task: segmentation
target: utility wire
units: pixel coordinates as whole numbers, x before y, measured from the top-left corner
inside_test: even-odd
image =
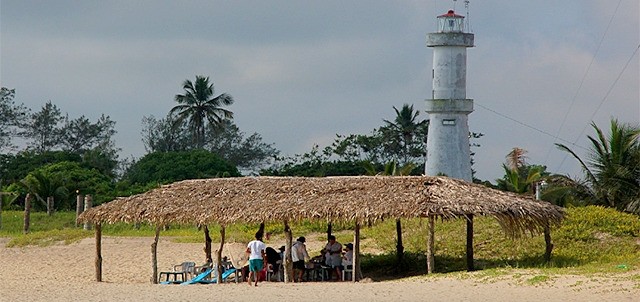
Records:
[[[588,149],[582,146],[578,145],[574,142],[572,142],[556,137],[552,134],[548,132],[527,124],[514,118],[513,118],[482,105],[478,103],[474,103],[474,105],[476,105],[480,107],[497,115],[512,121],[516,123],[531,129],[548,136],[553,137],[553,138],[564,142],[585,150],[589,150]]]
[[[589,64],[583,76],[567,110],[559,127],[554,138],[554,145],[557,140],[567,120],[568,116],[572,109],[577,99],[578,95],[591,68],[607,34],[617,12],[622,0],[620,0],[617,5],[602,36]],[[550,155],[553,148],[553,144],[549,148],[544,161],[546,166]]]
[[[593,120],[595,116],[604,103],[611,92],[629,65],[632,60],[640,49],[640,43],[635,49],[618,75],[610,87],[594,112],[591,116],[590,120]],[[585,125],[585,126],[577,137],[574,141],[574,145],[584,133],[589,125]],[[558,166],[558,170],[560,169],[567,158],[568,154],[565,154],[564,158]]]

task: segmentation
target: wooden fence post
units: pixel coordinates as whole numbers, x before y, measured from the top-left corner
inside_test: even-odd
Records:
[[[78,223],[77,221],[78,217],[83,211],[83,199],[84,199],[83,195],[77,194],[76,199],[76,219],[75,226],[78,227]],[[76,193],[78,192],[77,190]]]
[[[54,204],[54,198],[53,196],[49,196],[48,198],[47,196],[47,214],[48,216],[52,216],[53,212]]]
[[[26,194],[25,202],[24,221],[23,233],[25,234],[29,233],[30,223],[31,202],[32,197],[31,193]]]
[[[92,196],[90,195],[86,195],[84,199],[84,212],[92,207]],[[91,225],[89,222],[85,222],[84,226],[84,230],[91,230]]]

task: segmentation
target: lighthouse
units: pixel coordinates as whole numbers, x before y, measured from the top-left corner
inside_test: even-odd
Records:
[[[466,74],[467,48],[474,46],[474,34],[465,32],[464,23],[464,16],[455,14],[454,10],[450,10],[445,14],[437,17],[438,27],[437,32],[427,34],[427,46],[433,48],[432,92],[431,99],[426,99],[426,111],[429,116],[429,127],[427,139],[427,152],[425,170],[425,174],[432,176],[445,175],[449,177],[472,181],[469,139],[468,115],[473,111],[473,100],[466,97]]]

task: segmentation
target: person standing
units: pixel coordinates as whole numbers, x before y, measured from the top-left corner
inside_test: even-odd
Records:
[[[333,269],[331,270],[336,273],[337,280],[341,280],[341,270],[340,270],[342,259],[341,254],[342,250],[342,246],[336,239],[334,235],[330,235],[328,238],[328,242],[324,249],[325,253],[325,264]],[[332,279],[332,276],[329,276],[329,279]]]
[[[262,240],[262,233],[256,233],[255,240],[251,241],[247,246],[246,253],[249,254],[249,267],[248,284],[251,285],[251,281],[255,276],[255,281],[254,286],[257,286],[259,277],[257,276],[262,269],[267,261],[266,253],[265,252],[266,246]]]
[[[297,282],[302,282],[302,278],[305,271],[306,270],[305,261],[309,259],[308,253],[306,249],[305,241],[306,241],[305,237],[299,237],[293,245],[292,248],[292,255],[293,267],[297,275]],[[295,273],[294,274],[294,282],[296,282]]]

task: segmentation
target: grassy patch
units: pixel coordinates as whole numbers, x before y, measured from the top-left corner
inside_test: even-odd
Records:
[[[89,231],[85,231],[80,229],[66,229],[64,230],[53,230],[30,233],[13,237],[7,244],[8,247],[21,247],[30,245],[37,246],[47,246],[61,242],[68,244],[79,241],[84,238],[91,236],[93,233]]]
[[[551,277],[547,275],[537,275],[526,280],[527,284],[532,285],[537,285],[548,282],[551,280]]]

